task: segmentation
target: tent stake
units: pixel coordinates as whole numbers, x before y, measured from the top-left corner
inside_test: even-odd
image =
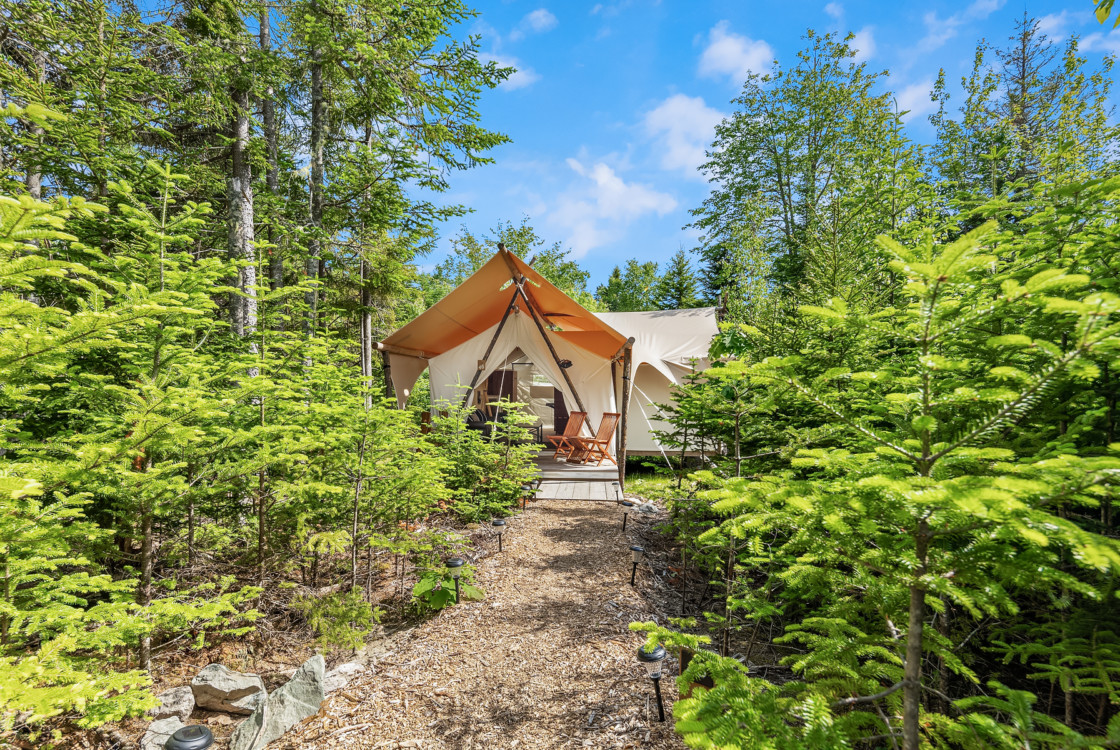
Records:
[[[518,297],[518,291],[515,289],[514,293],[482,359],[484,362],[489,359],[492,352],[508,318],[514,307]],[[482,372],[482,368],[478,368],[475,372],[465,396],[460,407],[465,407],[476,386]]]

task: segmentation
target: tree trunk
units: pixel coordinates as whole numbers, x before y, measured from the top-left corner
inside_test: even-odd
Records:
[[[741,466],[742,462],[741,447],[741,421],[742,413],[736,410],[735,419],[734,431],[735,449],[736,477],[741,477]]]
[[[140,557],[140,580],[137,596],[138,605],[145,607],[152,602],[152,579],[154,566],[153,519],[154,511],[149,501],[144,501],[140,508],[140,515],[142,542]],[[151,635],[146,633],[141,636],[139,646],[139,665],[141,669],[150,670],[151,662]],[[145,472],[151,469],[152,461],[150,457],[145,464]]]
[[[239,263],[237,290],[231,305],[231,320],[234,331],[238,337],[253,336],[257,327],[256,262],[254,244],[254,211],[251,178],[251,165],[248,152],[249,142],[249,93],[245,90],[233,89],[231,95],[235,111],[232,126],[231,163],[231,174],[227,186],[229,209],[228,249],[231,260]]]
[[[920,568],[915,572],[919,580],[910,586],[909,620],[907,634],[904,673],[905,685],[903,689],[903,750],[920,750],[920,706],[923,646],[922,639],[924,620],[924,601],[927,590],[918,582],[925,571],[929,542],[927,521],[921,520],[916,536],[916,555]]]
[[[373,400],[373,379],[372,364],[373,354],[372,315],[371,311],[372,303],[372,295],[369,289],[370,265],[363,255],[360,261],[361,295],[360,355],[365,405],[367,411],[372,410]]]
[[[264,587],[265,571],[266,514],[267,488],[265,468],[259,469],[258,478],[259,486],[258,491],[257,514],[258,531],[257,540],[257,572],[258,586]]]
[[[36,200],[40,200],[42,196],[42,167],[38,160],[42,144],[42,139],[45,134],[45,129],[33,122],[28,130],[39,147],[27,155],[25,179],[25,185],[30,197]],[[36,49],[32,51],[32,63],[36,76],[36,80],[40,87],[45,87],[47,58],[44,52]],[[33,19],[38,23],[40,19],[37,14]]]
[[[270,83],[266,88],[262,104],[262,112],[267,164],[266,177],[267,190],[275,201],[279,193],[278,132],[276,122],[275,91]],[[267,226],[267,238],[270,256],[269,268],[270,288],[275,291],[283,286],[283,256],[275,244],[275,216],[270,214]],[[260,49],[267,53],[271,50],[270,9],[265,5],[260,11],[259,24],[260,28],[259,39]]]
[[[351,546],[351,590],[358,589],[358,539],[360,508],[360,502],[364,479],[363,472],[366,447],[366,438],[364,434],[359,449],[359,457],[355,485],[352,515]],[[368,422],[366,427],[368,429]]]
[[[320,263],[322,256],[322,225],[324,174],[324,153],[327,109],[323,86],[323,67],[321,50],[317,47],[311,50],[311,127],[310,150],[310,216],[311,228],[305,272],[308,282],[315,281],[319,276]],[[315,328],[318,297],[317,289],[309,288],[305,295],[307,310],[305,321],[305,333],[310,336]]]

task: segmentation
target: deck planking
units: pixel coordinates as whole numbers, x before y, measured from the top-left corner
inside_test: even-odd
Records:
[[[606,501],[613,502],[617,499],[613,483],[618,480],[618,471],[615,465],[607,462],[597,467],[593,465],[570,464],[553,458],[551,450],[541,452],[535,459],[540,473],[541,484],[535,496],[540,499]]]

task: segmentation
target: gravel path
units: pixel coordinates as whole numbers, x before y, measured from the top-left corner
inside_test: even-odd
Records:
[[[676,695],[676,662],[669,663],[662,684],[668,717],[659,724],[651,683],[634,657],[642,638],[626,629],[631,620],[662,619],[641,594],[651,572],[639,568],[638,587],[630,588],[629,529],[622,534],[615,504],[580,501],[541,501],[511,520],[499,555],[495,539],[477,562],[477,583],[486,591],[486,600],[454,606],[413,629],[373,662],[373,672],[330,697],[319,713],[276,744],[279,748],[488,748],[683,748],[673,731],[670,707]]]

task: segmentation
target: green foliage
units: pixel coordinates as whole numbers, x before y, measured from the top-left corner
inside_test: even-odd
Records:
[[[504,401],[496,404],[501,417],[490,424],[486,433],[466,427],[467,417],[473,409],[451,404],[437,405],[438,414],[433,418],[430,439],[444,460],[444,481],[452,501],[451,510],[463,520],[477,522],[508,514],[523,495],[522,486],[535,478],[537,472],[534,460],[537,449],[526,427],[534,421],[533,417],[518,409],[523,405]]]
[[[38,1],[3,4],[7,33],[0,47],[0,88],[4,93],[0,167],[0,556],[6,578],[0,599],[0,716],[28,710],[36,724],[49,716],[88,727],[145,710],[153,660],[220,640],[253,638],[254,602],[264,588],[297,580],[312,590],[343,577],[337,599],[304,605],[323,642],[349,645],[373,615],[374,572],[400,573],[400,601],[408,602],[405,578],[443,540],[416,525],[448,500],[441,449],[423,437],[413,415],[381,402],[372,340],[421,308],[413,260],[433,243],[435,224],[463,211],[422,198],[446,190],[450,173],[489,161],[486,151],[507,139],[479,123],[478,98],[513,72],[480,60],[477,37],[458,41],[452,29],[475,14],[460,2],[395,4],[299,3],[266,9],[237,2],[198,0],[151,12],[130,5]],[[477,499],[477,513],[507,501],[509,479],[525,467],[495,444],[484,470],[499,479]],[[558,274],[585,285],[587,277],[559,251],[542,256]],[[308,151],[319,151],[309,175],[302,172]]]
[[[596,291],[596,297],[611,312],[643,311],[657,309],[661,278],[658,269],[658,263],[651,261],[641,262],[631,259],[626,262],[624,272],[617,267],[613,269],[605,285],[600,285]]]
[[[375,623],[379,622],[380,612],[367,601],[361,591],[352,590],[345,592],[333,593],[322,597],[302,596],[293,600],[293,607],[304,614],[316,635],[316,641],[321,649],[344,648],[355,652],[363,646]]]
[[[1072,41],[1058,54],[1040,34],[1036,20],[1024,18],[1007,50],[980,48],[959,116],[948,114],[943,86],[936,89],[938,140],[924,165],[890,119],[878,120],[863,77],[833,42],[813,37],[798,69],[775,73],[770,91],[748,80],[739,114],[716,134],[716,190],[697,216],[706,232],[704,280],[726,292],[729,319],[711,348],[716,365],[684,386],[664,411],[666,440],[677,446],[711,439],[706,469],[681,479],[668,527],[681,542],[683,563],[714,579],[715,601],[688,630],[719,634],[718,652],[700,651],[681,686],[702,675],[716,676],[714,690],[697,689],[673,709],[689,746],[1079,747],[1105,747],[1116,734],[1116,576],[1120,553],[1115,534],[1116,456],[1114,370],[1120,335],[1112,246],[1116,240],[1115,125],[1107,115],[1108,68],[1090,72]],[[793,164],[827,164],[842,175],[845,196],[797,203],[808,174],[798,169],[788,197],[777,196],[767,144],[779,133]],[[841,139],[828,155],[801,148],[818,114],[835,107],[867,113],[870,131],[853,121],[818,123]],[[746,667],[773,654],[790,673],[765,680]],[[792,121],[756,116],[772,92]],[[894,185],[889,191],[861,165],[875,163]],[[890,206],[862,204],[874,195],[890,195]]]
[[[700,300],[698,296],[698,283],[685,251],[682,249],[675,253],[666,265],[664,273],[658,285],[658,307],[665,310],[684,309],[700,306]]]
[[[569,257],[570,253],[558,241],[548,246],[529,223],[528,218],[523,218],[520,224],[515,227],[512,222],[499,223],[489,234],[478,238],[464,227],[451,241],[451,255],[437,265],[434,270],[420,279],[426,305],[432,305],[461,283],[490,259],[500,243],[527,262],[546,279],[587,309],[599,310],[598,300],[586,289],[590,274]]]
[[[454,577],[445,569],[427,571],[422,574],[411,591],[415,600],[424,610],[439,611],[446,607],[456,604]],[[475,577],[473,567],[464,565],[460,570],[460,577],[458,588],[460,601],[481,601],[486,596],[482,590],[471,583]]]

